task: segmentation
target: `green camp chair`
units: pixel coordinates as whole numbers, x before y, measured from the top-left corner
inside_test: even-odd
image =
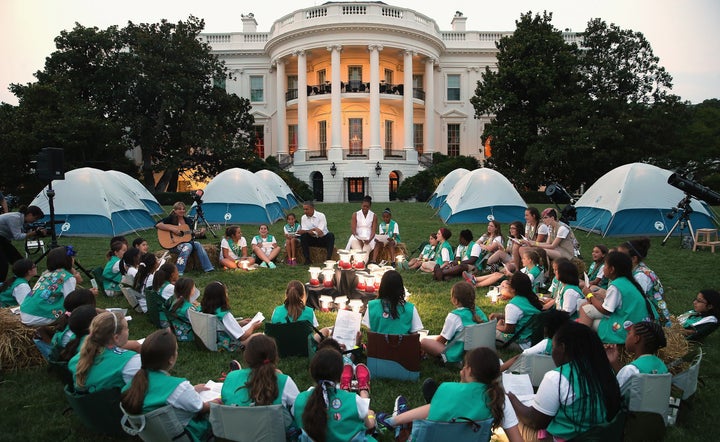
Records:
[[[265,323],[265,335],[272,337],[276,340],[279,356],[282,358],[290,356],[308,356],[308,335],[313,334],[313,327],[311,323],[307,321],[296,321],[298,322],[278,323]]]
[[[87,429],[97,433],[115,437],[122,437],[123,431],[120,424],[122,416],[120,406],[120,397],[121,393],[119,388],[107,389],[89,393],[85,393],[73,391],[71,386],[66,385],[64,392],[70,406],[75,414]]]

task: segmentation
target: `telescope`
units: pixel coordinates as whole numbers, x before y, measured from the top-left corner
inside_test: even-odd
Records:
[[[683,177],[676,173],[669,176],[667,182],[671,185],[681,190],[687,194],[700,200],[702,200],[711,205],[716,205],[720,204],[720,194],[698,183]]]
[[[574,200],[571,195],[563,186],[556,182],[547,186],[545,192],[546,196],[555,204],[560,214],[560,220],[566,223],[570,221],[575,221],[577,218],[577,212],[574,205]],[[560,208],[560,204],[566,204],[561,210]]]

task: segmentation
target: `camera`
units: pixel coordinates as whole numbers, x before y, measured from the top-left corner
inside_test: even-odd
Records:
[[[691,201],[691,196],[686,194],[686,197],[681,200],[675,207],[672,207],[671,211],[666,214],[667,219],[673,219],[678,213],[689,216],[689,214],[693,212],[693,210],[690,205]]]
[[[190,192],[190,194],[192,198],[198,205],[202,204],[202,198],[204,195],[204,191],[202,190],[195,190],[197,191]]]

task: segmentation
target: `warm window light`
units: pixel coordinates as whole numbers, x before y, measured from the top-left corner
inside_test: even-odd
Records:
[[[379,162],[377,162],[375,167],[375,171],[378,177],[381,175],[382,171],[382,167]]]
[[[333,178],[334,177],[335,177],[337,172],[337,168],[334,162],[333,162],[330,168],[330,172]]]

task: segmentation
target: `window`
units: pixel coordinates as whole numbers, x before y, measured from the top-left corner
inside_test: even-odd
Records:
[[[447,101],[460,101],[460,74],[452,74],[447,76]]]
[[[298,125],[297,124],[293,125],[288,125],[288,146],[289,152],[291,156],[297,151],[298,145]]]
[[[447,124],[447,156],[459,156],[460,152],[460,124]]]
[[[318,121],[318,138],[319,150],[320,150],[319,154],[322,158],[327,156],[327,121]]]
[[[362,145],[363,147],[362,132],[362,118],[349,118],[349,155],[363,155]]]
[[[391,84],[393,83],[393,71],[390,69],[385,69],[384,72],[384,79],[386,83]]]
[[[255,139],[255,151],[259,158],[265,158],[264,145],[264,125],[254,125],[253,128]]]
[[[286,96],[286,100],[298,99],[298,79],[297,75],[288,75],[287,80],[288,90]]]
[[[360,88],[362,81],[362,66],[348,66],[348,88],[356,93]]]
[[[224,77],[214,77],[213,80],[213,86],[224,90],[226,89],[226,78]]]
[[[263,76],[250,76],[250,102],[264,102],[264,80]]]
[[[386,155],[392,155],[393,141],[393,121],[389,120],[385,120],[385,145]]]
[[[413,145],[418,154],[422,155],[424,151],[424,128],[423,124],[413,124]]]
[[[317,71],[317,80],[319,85],[324,85],[327,80],[326,74],[326,70],[324,69]]]

